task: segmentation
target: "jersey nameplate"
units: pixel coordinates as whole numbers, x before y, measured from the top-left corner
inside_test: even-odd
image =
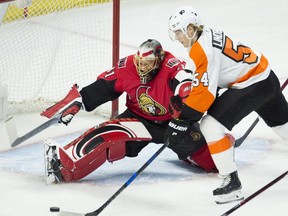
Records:
[[[212,35],[212,43],[213,47],[215,47],[222,50],[223,46],[223,39],[224,35],[223,31],[219,31],[211,29]]]

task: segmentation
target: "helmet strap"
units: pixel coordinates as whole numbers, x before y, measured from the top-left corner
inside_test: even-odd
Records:
[[[191,47],[193,43],[193,41],[195,37],[197,34],[198,31],[197,28],[193,35],[194,36],[190,37],[188,35],[186,31],[186,36],[189,40],[189,47]]]

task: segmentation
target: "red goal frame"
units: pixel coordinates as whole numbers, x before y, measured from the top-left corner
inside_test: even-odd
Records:
[[[112,55],[113,55],[112,60],[112,64],[114,67],[117,63],[119,59],[119,55],[120,39],[120,0],[113,0],[113,30],[112,49]],[[111,117],[112,119],[116,117],[118,115],[119,107],[119,100],[117,99],[113,101],[112,102],[112,110]]]

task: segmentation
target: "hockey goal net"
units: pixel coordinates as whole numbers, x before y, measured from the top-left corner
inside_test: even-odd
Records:
[[[8,91],[8,113],[11,114],[20,112],[39,111],[46,108],[66,95],[74,83],[78,84],[80,88],[93,82],[100,73],[110,68],[113,64],[112,59],[113,55],[112,46],[115,50],[115,45],[112,44],[113,34],[113,2],[109,0],[20,0],[13,1],[5,0],[0,0],[0,15],[2,10],[2,17],[0,16],[0,48],[1,52],[0,61],[0,86],[5,86]],[[107,114],[111,113],[111,103],[99,108],[97,112],[102,112]]]

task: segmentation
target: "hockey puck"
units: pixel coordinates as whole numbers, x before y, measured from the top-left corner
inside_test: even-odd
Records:
[[[50,207],[50,212],[59,212],[60,210],[60,208],[58,207]]]

